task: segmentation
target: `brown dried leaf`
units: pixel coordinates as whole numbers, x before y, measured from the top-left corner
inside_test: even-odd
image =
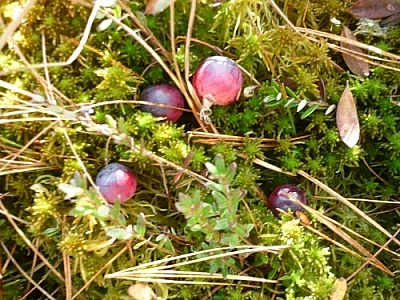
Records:
[[[346,64],[351,72],[362,77],[367,77],[369,74],[369,66],[367,62],[361,58],[357,58],[355,54],[349,55],[351,54],[342,53],[343,58]],[[340,36],[356,41],[358,40],[356,38],[349,28],[344,25]],[[340,41],[340,46],[343,48],[351,50],[351,51],[363,54],[363,51],[359,48],[344,41]]]
[[[343,300],[346,294],[347,290],[347,281],[343,278],[342,277],[337,279],[336,280],[333,286],[333,290],[331,296],[330,295],[330,300]]]
[[[400,12],[397,13],[392,15],[386,18],[380,22],[380,26],[387,26],[389,25],[394,26],[400,24]]]
[[[342,94],[336,109],[336,122],[339,133],[342,140],[348,147],[353,148],[357,143],[359,139],[360,133],[360,128],[357,114],[357,110],[355,102],[351,91],[348,85],[347,86]]]
[[[128,293],[133,299],[138,300],[151,300],[156,298],[156,294],[153,291],[147,284],[143,283],[136,283],[138,284],[131,285],[128,290]]]
[[[163,11],[170,6],[171,2],[176,0],[150,0],[147,4],[145,8],[145,14],[148,15],[155,15]]]
[[[395,0],[360,0],[354,3],[350,9],[350,12],[355,18],[380,19],[394,14],[400,12],[400,3]]]

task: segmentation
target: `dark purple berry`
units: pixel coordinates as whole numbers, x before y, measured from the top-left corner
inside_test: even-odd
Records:
[[[198,97],[204,100],[207,100],[213,104],[220,105],[228,105],[236,99],[242,88],[243,78],[241,70],[233,60],[223,56],[213,56],[203,60],[193,75],[193,86]]]
[[[184,106],[184,98],[180,91],[175,87],[169,84],[163,83],[146,87],[142,92],[140,97],[142,101],[147,101],[156,104],[161,104],[166,105],[170,107],[163,107],[152,105],[142,105],[142,110],[150,113],[157,117],[164,117],[168,120],[173,122],[177,122],[182,115],[184,111],[178,109],[170,108],[171,107],[183,108]]]
[[[269,198],[268,202],[268,206],[273,212],[276,216],[279,213],[277,209],[278,208],[284,211],[288,211],[290,207],[292,213],[299,211],[303,211],[302,207],[287,196],[286,194],[289,194],[304,204],[307,204],[307,200],[304,192],[300,188],[295,185],[291,184],[285,184],[281,185],[274,189]]]
[[[110,163],[101,169],[98,174],[95,182],[104,198],[110,203],[114,203],[117,199],[121,203],[125,202],[133,197],[136,191],[137,183],[136,178],[131,170],[127,167],[119,163]]]

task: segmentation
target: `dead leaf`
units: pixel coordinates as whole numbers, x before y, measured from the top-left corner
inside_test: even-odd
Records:
[[[374,19],[379,19],[387,17],[400,12],[400,3],[395,0],[360,0],[354,3],[350,9],[350,13],[356,18],[361,19],[361,18]]]
[[[147,4],[145,8],[145,14],[148,15],[155,15],[163,11],[170,6],[171,2],[176,0],[150,0]]]
[[[342,94],[336,109],[336,122],[339,133],[342,140],[348,147],[353,148],[357,143],[359,139],[360,133],[360,129],[356,105],[351,91],[347,83],[346,88]]]
[[[128,294],[136,300],[151,300],[156,298],[156,296],[152,289],[146,284],[144,283],[136,283],[138,284],[131,285],[128,290]]]
[[[320,99],[321,101],[326,103],[326,90],[324,80],[321,78],[319,78],[317,82],[319,92],[320,96]]]
[[[333,286],[333,290],[331,296],[330,295],[330,300],[343,300],[346,294],[347,290],[347,281],[343,278],[341,277],[336,280]]]
[[[397,13],[392,15],[386,18],[380,22],[380,26],[390,26],[388,25],[394,26],[400,24],[400,12]]]
[[[351,72],[362,77],[367,77],[369,74],[369,66],[367,62],[361,58],[357,58],[355,54],[350,55],[342,52],[343,59]],[[343,48],[351,50],[351,51],[363,54],[363,51],[359,48],[344,41],[340,41],[340,46]],[[357,42],[356,38],[350,29],[345,26],[344,25],[341,34],[341,36],[349,39]]]
[[[304,225],[309,226],[310,226],[310,221],[308,217],[302,212],[300,211],[296,211],[296,215]]]

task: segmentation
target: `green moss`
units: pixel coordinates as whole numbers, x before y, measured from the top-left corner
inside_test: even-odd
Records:
[[[276,254],[235,255],[177,268],[182,271],[215,272],[246,275],[279,280],[279,284],[253,283],[258,289],[233,281],[234,286],[220,289],[204,285],[164,284],[170,299],[257,299],[275,297],[285,299],[328,299],[335,278],[351,276],[363,262],[302,226],[296,219],[276,218],[264,205],[265,198],[278,184],[295,183],[305,189],[312,207],[381,245],[387,241],[386,236],[345,205],[335,200],[315,196],[330,196],[301,176],[288,176],[253,163],[254,158],[291,172],[305,171],[345,197],[378,200],[374,202],[353,201],[355,205],[392,233],[397,229],[398,212],[380,200],[390,201],[398,198],[400,173],[400,107],[397,102],[400,72],[372,65],[369,78],[361,78],[339,71],[348,69],[340,55],[331,51],[328,43],[336,42],[295,32],[267,1],[227,0],[216,6],[212,0],[198,1],[189,54],[189,72],[193,73],[203,58],[222,53],[236,60],[246,72],[244,88],[260,82],[251,98],[241,97],[229,106],[213,106],[211,119],[219,134],[235,135],[241,139],[231,143],[216,134],[211,139],[194,137],[187,132],[201,130],[189,112],[176,126],[142,111],[134,101],[122,104],[116,100],[139,100],[139,90],[150,84],[165,82],[176,84],[153,56],[135,39],[114,23],[102,31],[95,30],[104,19],[96,19],[85,47],[76,60],[68,66],[48,68],[52,88],[46,87],[30,71],[3,73],[2,80],[45,98],[42,102],[1,87],[0,103],[2,128],[0,138],[3,203],[12,215],[24,221],[18,223],[40,252],[61,272],[60,257],[70,254],[73,288],[79,290],[104,264],[111,264],[88,285],[81,296],[91,299],[127,298],[128,281],[104,279],[105,274],[176,255],[229,245],[270,245],[283,244],[291,246]],[[38,0],[15,32],[14,39],[30,64],[42,63],[44,53],[48,62],[66,61],[74,50],[85,28],[91,10],[77,3]],[[352,28],[357,24],[347,11],[354,1],[329,0],[291,1],[275,0],[276,4],[295,26],[339,34],[341,27],[331,24],[334,17]],[[139,34],[174,73],[170,35],[170,14],[168,9],[154,16],[144,15],[145,3],[131,0],[129,6],[135,18],[127,17],[118,5],[106,9],[132,29],[142,28]],[[104,205],[88,180],[107,162],[121,160],[137,174],[138,190],[132,200],[120,205]],[[367,266],[349,284],[347,299],[397,299],[400,293],[396,279],[375,268]],[[338,102],[348,81],[356,103],[361,129],[361,139],[355,147],[349,148],[342,142],[336,127],[335,113],[324,114],[327,107]],[[182,76],[184,71],[190,1],[175,1],[176,61]],[[0,225],[4,243],[26,270],[38,259],[6,219]],[[399,27],[387,27],[386,36],[358,35],[359,39],[386,51],[399,49]],[[14,282],[4,282],[6,299],[23,298],[26,282],[10,265],[3,276],[16,276]],[[0,70],[7,72],[25,66],[14,48],[7,44],[0,55]],[[47,290],[66,290],[61,282],[39,270],[31,276]],[[23,6],[19,1],[7,0],[0,8],[1,17],[7,26]],[[186,215],[175,208],[183,196],[197,194],[199,207],[187,206]],[[393,252],[382,252],[378,258],[392,270],[397,270],[400,266]],[[223,157],[228,167],[216,175],[209,163],[217,154]],[[312,227],[337,240],[336,236],[309,215]],[[372,254],[379,248],[355,237]],[[180,174],[174,163],[200,175]],[[206,186],[202,178],[209,176],[221,186]],[[321,80],[325,82],[326,102],[320,100]],[[300,115],[314,104],[318,108],[304,119]],[[307,100],[306,108],[297,112],[301,100]],[[36,72],[44,78],[45,71],[39,68]],[[50,105],[48,93],[57,101]],[[42,35],[46,46],[46,53],[42,49]],[[266,143],[264,138],[276,138]],[[185,83],[179,88],[188,90]],[[397,250],[392,242],[390,250]]]

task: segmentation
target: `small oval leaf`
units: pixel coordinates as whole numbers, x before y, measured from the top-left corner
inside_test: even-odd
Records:
[[[305,99],[304,99],[300,101],[297,107],[297,112],[299,112],[307,105],[308,101]]]
[[[363,51],[359,48],[347,42],[340,40],[340,47],[353,51],[353,54],[349,54],[342,52],[342,56],[347,66],[351,72],[362,77],[367,77],[369,74],[369,66],[367,62],[360,57],[357,57],[357,54],[354,54],[354,52],[358,53],[363,54]],[[350,39],[350,40],[357,41],[355,36],[350,29],[345,26],[344,25],[340,36]]]
[[[334,111],[336,107],[336,106],[337,105],[333,104],[329,106],[325,112],[325,115],[327,115]]]
[[[150,0],[147,4],[145,10],[145,14],[148,15],[155,15],[162,12],[163,11],[170,6],[171,2],[176,0]]]
[[[348,84],[342,94],[336,109],[336,122],[339,133],[342,140],[348,147],[353,148],[357,143],[359,139],[360,133],[360,129],[356,105],[351,91]]]
[[[356,18],[361,19],[361,18],[370,19],[379,19],[390,16],[396,13],[400,12],[400,3],[395,0],[360,0],[354,3],[350,9],[350,13]]]
[[[330,295],[330,300],[343,300],[346,295],[347,289],[347,281],[343,278],[339,278],[338,280],[337,278],[333,286],[333,290],[331,296]]]

